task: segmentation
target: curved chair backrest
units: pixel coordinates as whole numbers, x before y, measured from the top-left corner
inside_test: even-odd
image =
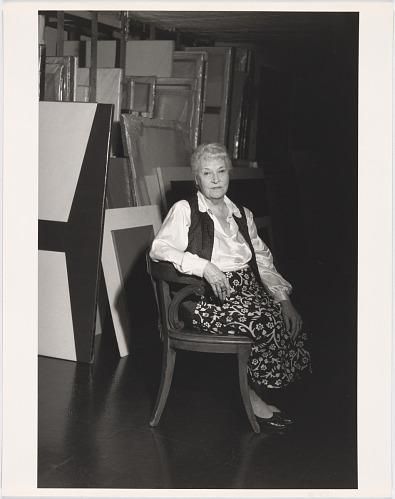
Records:
[[[203,279],[193,276],[186,275],[178,272],[172,264],[168,262],[156,262],[152,260],[147,251],[146,256],[147,271],[150,276],[155,292],[160,318],[160,328],[162,338],[169,334],[169,329],[180,331],[184,326],[183,322],[179,319],[179,308],[182,302],[190,295],[203,295],[205,288],[205,284]]]

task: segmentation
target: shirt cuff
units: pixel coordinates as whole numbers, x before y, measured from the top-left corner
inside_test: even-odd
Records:
[[[203,272],[205,267],[208,262],[208,260],[202,258],[197,255],[193,254],[189,252],[185,252],[180,266],[182,272],[200,277],[203,277]]]
[[[280,302],[285,300],[289,300],[289,296],[287,292],[283,291],[279,291],[277,290],[273,295],[273,297],[276,302]]]

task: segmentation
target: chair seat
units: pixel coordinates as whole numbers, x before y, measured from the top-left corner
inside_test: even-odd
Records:
[[[233,343],[238,345],[241,344],[251,345],[252,341],[249,337],[245,336],[226,335],[222,335],[206,334],[196,332],[196,330],[188,329],[182,329],[181,331],[169,328],[169,337],[173,339],[177,339],[191,342],[195,342],[213,344],[213,343],[220,344],[231,344]]]
[[[252,343],[251,339],[245,336],[217,335],[196,333],[196,331],[183,329],[181,330],[177,330],[170,328],[168,332],[170,344],[173,348],[198,352],[230,354],[237,354],[243,351],[246,352],[250,351]]]

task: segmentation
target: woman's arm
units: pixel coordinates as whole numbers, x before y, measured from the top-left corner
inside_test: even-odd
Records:
[[[224,273],[208,260],[201,258],[197,255],[185,251],[188,245],[188,234],[190,225],[191,217],[190,207],[188,202],[183,200],[176,203],[170,210],[152,244],[150,256],[153,260],[160,261],[167,261],[173,263],[176,269],[183,273],[195,275],[204,278],[211,286],[215,294],[219,299],[224,300],[230,293],[230,287],[229,282]]]
[[[282,313],[287,330],[294,339],[301,330],[303,322],[300,315],[293,305],[289,297],[292,290],[292,285],[280,275],[274,266],[272,254],[267,246],[258,235],[256,226],[251,211],[245,208],[249,233],[255,252],[258,268],[262,281],[265,286],[273,296],[276,301],[280,302]]]
[[[162,225],[151,246],[150,257],[156,261],[167,261],[173,263],[176,269],[183,273],[202,277],[204,269],[208,261],[194,254],[185,251],[188,245],[188,234],[191,216],[189,203],[185,199],[174,204],[168,213]]]
[[[282,301],[287,299],[292,290],[292,285],[281,276],[273,264],[273,258],[269,248],[258,235],[257,229],[254,221],[252,211],[245,209],[249,233],[252,244],[254,248],[259,272],[263,283],[270,293],[272,294],[276,301]]]

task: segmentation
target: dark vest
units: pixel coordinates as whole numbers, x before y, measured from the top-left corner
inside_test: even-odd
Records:
[[[196,195],[188,199],[191,211],[191,223],[188,235],[188,246],[186,251],[197,255],[210,261],[211,259],[214,241],[214,223],[207,212],[200,212],[198,206],[198,197]],[[249,264],[259,284],[261,280],[256,260],[255,252],[249,235],[246,215],[243,207],[237,206],[241,214],[241,217],[234,217],[240,232],[247,243],[252,253],[252,257]]]

